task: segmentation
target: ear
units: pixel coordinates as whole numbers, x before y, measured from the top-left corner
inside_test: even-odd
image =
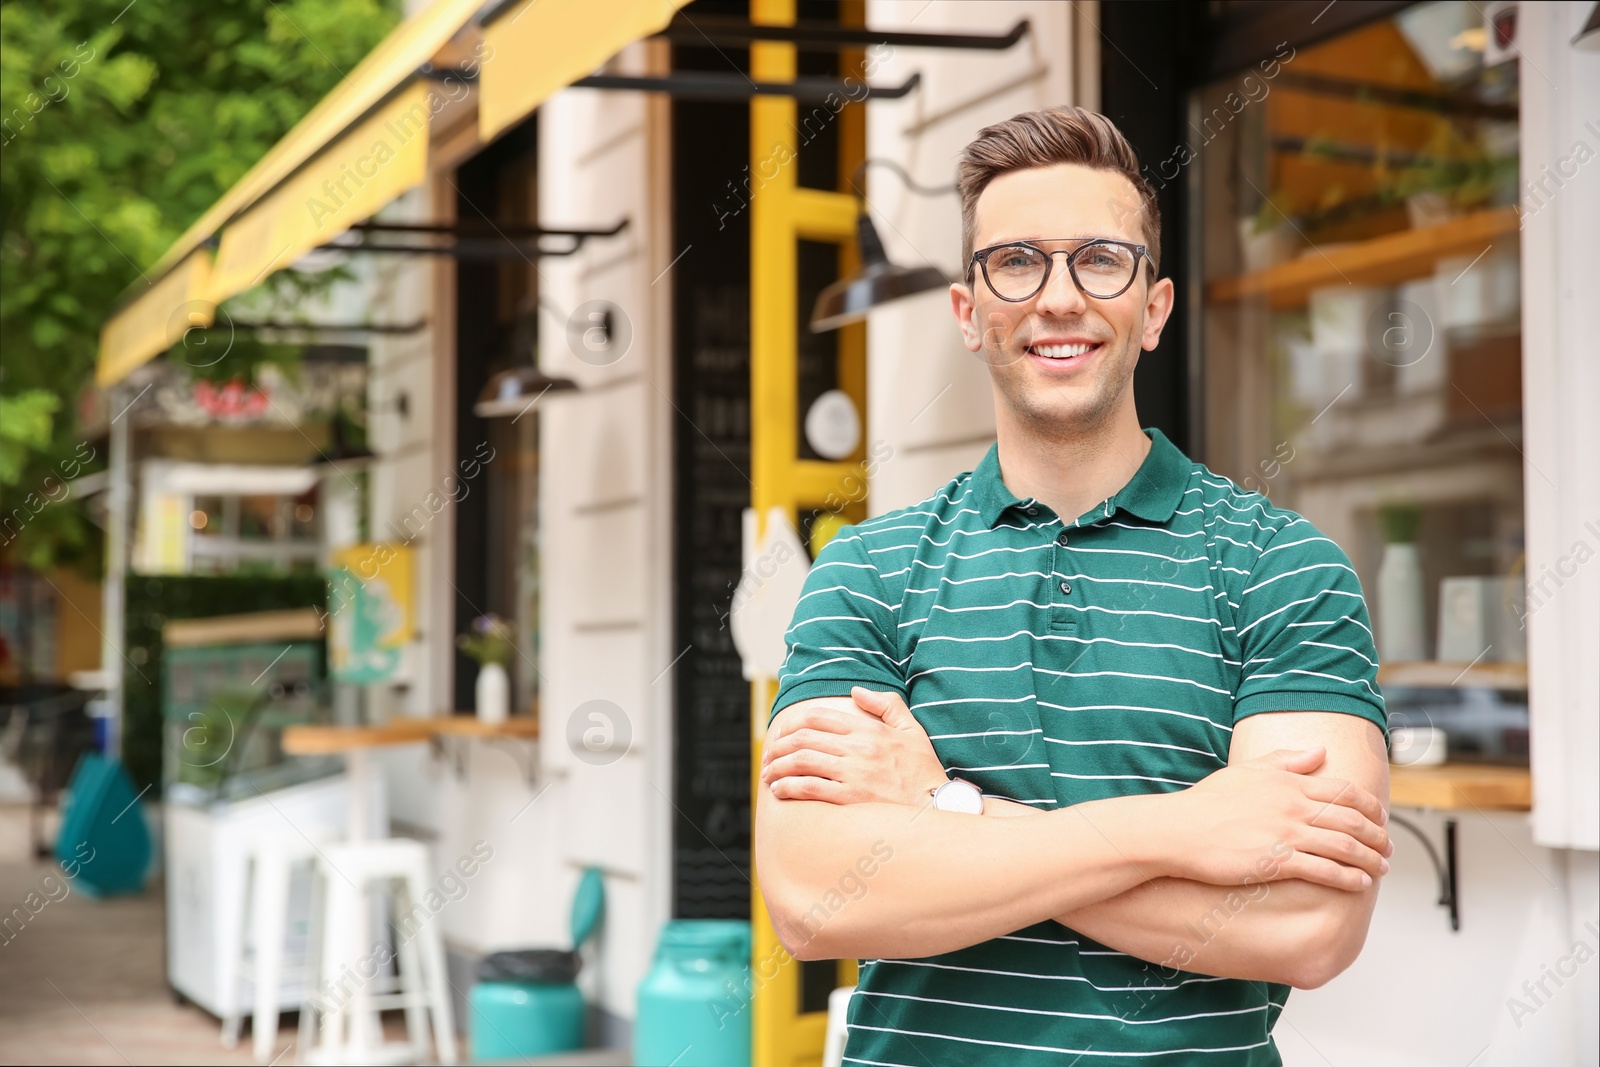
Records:
[[[1141,348],[1146,351],[1153,351],[1158,345],[1162,331],[1172,312],[1175,301],[1175,291],[1172,281],[1168,278],[1161,278],[1149,287],[1145,308],[1145,318],[1141,341]]]
[[[976,310],[971,290],[963,282],[951,283],[950,292],[952,312],[962,333],[963,341],[968,350],[975,353],[982,349],[982,335],[976,324],[975,314]]]

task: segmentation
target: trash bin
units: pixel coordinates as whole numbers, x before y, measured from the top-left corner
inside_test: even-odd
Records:
[[[480,962],[471,996],[471,1036],[472,1058],[477,1061],[517,1058],[580,1049],[584,1042],[584,1001],[575,981],[581,962],[576,952],[548,948],[494,953]]]
[[[597,867],[585,870],[574,898],[571,922],[573,949],[525,949],[493,953],[480,962],[471,995],[470,1031],[472,1060],[478,1061],[512,1059],[579,1049],[584,1047],[585,1003],[575,981],[581,967],[580,946],[595,932],[603,914],[603,879]]]
[[[633,1062],[637,1064],[673,1064],[677,1067],[749,1067],[751,1060],[751,928],[746,920],[672,920],[663,927],[653,967],[639,987]]]

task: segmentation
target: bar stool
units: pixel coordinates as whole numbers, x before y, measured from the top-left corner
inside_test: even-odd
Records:
[[[301,1013],[301,1062],[353,1064],[415,1061],[428,1057],[430,1018],[438,1063],[456,1063],[454,1026],[441,932],[424,906],[420,925],[413,918],[430,888],[427,846],[412,840],[393,838],[333,844],[322,851],[317,863],[318,883],[322,900],[320,970]],[[393,982],[385,972],[389,961],[365,941],[371,926],[360,919],[367,914],[365,894],[369,886],[393,894],[393,932],[400,973]],[[407,1043],[384,1044],[376,1012],[390,1007],[406,1010]]]
[[[270,1063],[274,1057],[280,1007],[281,985],[284,979],[291,885],[297,867],[311,873],[318,846],[333,841],[337,835],[331,828],[316,825],[303,827],[303,832],[267,834],[246,843],[243,904],[231,944],[236,966],[231,1010],[222,1019],[221,1042],[230,1049],[237,1045],[246,997],[246,980],[253,982],[252,1029],[252,1053],[258,1063]],[[308,948],[304,965],[292,976],[308,983],[316,968]]]

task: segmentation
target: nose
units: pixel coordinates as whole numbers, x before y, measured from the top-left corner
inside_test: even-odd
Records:
[[[1083,313],[1087,307],[1087,299],[1075,283],[1068,268],[1066,251],[1056,251],[1051,258],[1052,266],[1045,286],[1035,298],[1035,311],[1041,314],[1059,317],[1069,317]]]

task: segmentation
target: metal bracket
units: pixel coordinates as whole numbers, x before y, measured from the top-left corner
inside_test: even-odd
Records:
[[[539,752],[537,739],[508,737],[474,737],[470,735],[434,734],[429,737],[429,746],[433,757],[447,761],[457,782],[465,781],[469,758],[468,753],[471,743],[476,740],[505,751],[516,765],[526,785],[531,789],[538,784]]]
[[[1027,19],[1020,20],[1004,35],[913,32],[801,22],[785,26],[754,24],[742,19],[703,15],[692,20],[678,16],[657,36],[682,46],[743,46],[758,42],[788,43],[802,49],[830,50],[867,47],[872,45],[959,50],[1005,50],[1019,42],[1032,29]]]
[[[616,236],[628,227],[630,220],[625,218],[609,228],[561,229],[526,226],[500,226],[473,223],[457,224],[394,223],[364,222],[350,227],[350,233],[359,238],[368,234],[412,234],[452,238],[449,244],[411,244],[373,243],[363,240],[349,240],[345,234],[320,248],[355,253],[442,255],[464,260],[532,259],[573,255],[580,250],[587,239]],[[539,242],[542,237],[567,238],[571,245],[552,249],[542,247]]]
[[[914,72],[899,86],[876,86],[824,76],[798,76],[791,82],[756,82],[739,73],[681,71],[662,76],[595,75],[573,81],[572,87],[612,90],[662,92],[677,98],[719,100],[738,100],[761,96],[790,97],[802,102],[823,103],[830,98],[858,102],[868,99],[898,99],[907,95],[921,83],[921,72]]]
[[[456,739],[440,734],[431,734],[428,740],[430,751],[434,758],[446,761],[450,765],[453,775],[458,782],[465,779],[467,756],[466,746]]]
[[[1389,821],[1407,829],[1422,843],[1434,867],[1439,885],[1439,898],[1436,903],[1448,910],[1452,931],[1460,931],[1459,902],[1457,891],[1457,821],[1453,818],[1446,818],[1444,822],[1444,854],[1442,859],[1434,844],[1418,825],[1390,810]]]

